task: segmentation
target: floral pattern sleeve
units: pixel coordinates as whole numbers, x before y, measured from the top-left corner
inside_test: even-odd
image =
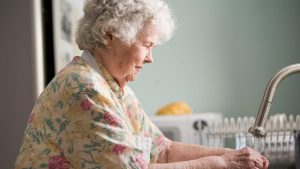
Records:
[[[135,137],[134,135],[128,126],[127,122],[121,107],[117,105],[108,97],[100,93],[94,88],[89,88],[90,92],[83,92],[70,112],[73,113],[81,109],[78,118],[72,118],[75,122],[76,127],[72,127],[73,130],[82,136],[77,139],[76,144],[73,149],[80,162],[81,163],[76,165],[97,166],[102,166],[102,168],[146,168],[147,164],[142,157],[142,151],[137,147]],[[65,152],[68,146],[64,146]],[[66,144],[70,144],[70,142],[66,141]],[[74,139],[73,135],[70,140]],[[73,154],[71,158],[75,158]]]
[[[80,128],[82,135],[76,146],[82,163],[86,161],[85,165],[95,164],[95,166],[100,165],[106,168],[145,168],[147,164],[142,157],[142,151],[137,147],[134,134],[131,131],[126,122],[126,118],[122,112],[122,109],[117,106],[112,104],[113,102],[106,97],[97,92],[92,96],[84,93],[77,103],[81,107],[83,115],[76,120],[83,126],[76,127],[77,132]],[[79,108],[75,106],[74,110],[78,110]]]
[[[151,154],[150,152],[151,163],[156,163],[160,153],[164,150],[170,147],[171,141],[165,137],[162,133],[152,122],[145,113],[144,116],[145,114],[144,118],[143,127],[147,134],[147,131],[152,138],[154,139],[152,139]]]
[[[153,124],[153,123],[144,111],[140,103],[133,92],[130,88],[127,88],[128,95],[127,98],[127,104],[128,106],[127,111],[130,116],[129,116],[136,132],[139,133],[145,137],[149,137],[153,140],[152,141],[150,156],[151,163],[156,163],[159,156],[160,152],[164,150],[170,146],[171,142],[168,138],[167,139],[155,124]]]

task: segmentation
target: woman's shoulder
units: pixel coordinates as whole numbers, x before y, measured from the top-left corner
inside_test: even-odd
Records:
[[[63,79],[68,78],[73,81],[78,82],[85,83],[89,83],[95,81],[102,81],[103,79],[103,77],[91,66],[82,58],[78,56],[75,56],[69,64],[68,64],[62,69],[58,72],[54,78],[55,79]]]
[[[93,73],[92,68],[89,64],[87,64],[83,58],[79,56],[75,56],[71,61],[56,74],[56,78],[58,76],[64,76],[72,74],[81,74],[83,75],[87,73]]]
[[[103,77],[94,69],[88,64],[87,64],[83,58],[77,56],[73,58],[73,60],[57,73],[55,76],[46,87],[45,90],[51,90],[52,92],[61,91],[67,92],[66,91],[72,92],[74,90],[79,90],[85,88],[94,88],[103,91],[106,86],[105,85],[105,81]],[[99,84],[104,84],[99,89]]]

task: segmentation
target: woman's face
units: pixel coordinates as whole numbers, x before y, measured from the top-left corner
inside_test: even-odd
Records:
[[[102,57],[103,64],[115,79],[122,88],[126,85],[128,81],[132,81],[136,79],[138,74],[142,71],[145,63],[153,63],[152,53],[152,49],[155,45],[158,39],[157,33],[153,30],[149,30],[142,33],[138,34],[137,41],[129,45],[123,42],[119,39],[115,37],[111,38],[107,45],[107,51],[108,51],[106,56]]]

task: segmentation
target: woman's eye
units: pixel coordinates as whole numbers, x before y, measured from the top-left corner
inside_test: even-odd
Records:
[[[150,49],[151,48],[155,47],[153,43],[144,43],[146,44],[142,44],[142,46]]]
[[[145,45],[145,47],[150,48],[154,47],[153,43]]]

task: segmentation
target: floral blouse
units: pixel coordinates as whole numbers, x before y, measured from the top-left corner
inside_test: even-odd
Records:
[[[24,137],[20,152],[15,164],[15,169],[36,169],[40,168],[57,169],[134,169],[146,168],[148,164],[156,162],[160,152],[169,146],[170,142],[149,119],[143,110],[139,102],[131,89],[127,86],[122,90],[101,63],[86,50],[81,57],[77,56],[62,70],[58,73],[45,89],[39,98],[30,115]]]

